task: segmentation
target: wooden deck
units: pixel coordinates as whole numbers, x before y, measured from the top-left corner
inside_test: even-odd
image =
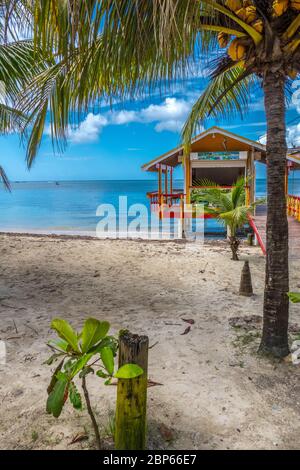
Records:
[[[293,217],[288,217],[289,227],[289,237],[290,257],[296,258],[300,258],[300,223]],[[258,232],[265,246],[266,246],[266,226],[267,206],[260,206],[257,208],[257,212],[253,220]]]

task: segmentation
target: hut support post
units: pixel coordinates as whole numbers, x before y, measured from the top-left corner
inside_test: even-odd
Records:
[[[165,174],[165,187],[166,201],[165,201],[167,204],[168,200],[168,196],[167,198],[168,192],[168,168],[166,165]]]

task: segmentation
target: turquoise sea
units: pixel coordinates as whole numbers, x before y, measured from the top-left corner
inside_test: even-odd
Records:
[[[0,231],[67,233],[95,235],[96,225],[102,218],[96,215],[97,207],[102,204],[111,204],[115,207],[118,219],[119,196],[127,196],[128,207],[134,204],[145,204],[150,213],[149,201],[145,193],[157,190],[157,182],[148,180],[122,181],[77,181],[43,182],[18,182],[12,183],[12,192],[9,193],[0,188]],[[214,220],[205,220],[205,231],[208,236],[222,233],[223,229]],[[300,179],[290,179],[290,192],[300,195]],[[266,180],[257,180],[257,197],[265,195],[266,189]],[[183,181],[175,181],[174,186],[180,189],[183,185]]]

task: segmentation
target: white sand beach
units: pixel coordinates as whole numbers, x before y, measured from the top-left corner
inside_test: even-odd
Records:
[[[242,247],[240,263],[231,261],[228,247],[222,242],[202,245],[180,242],[154,242],[78,239],[58,237],[7,235],[1,234],[0,239],[1,267],[0,290],[0,338],[7,344],[7,363],[0,365],[0,449],[71,449],[94,448],[94,437],[86,411],[76,412],[68,404],[58,420],[45,414],[46,390],[52,368],[41,364],[50,354],[45,342],[55,335],[50,329],[51,318],[61,316],[79,330],[84,319],[91,316],[110,321],[113,333],[125,327],[136,333],[149,335],[150,345],[157,343],[149,352],[149,379],[162,384],[148,389],[148,422],[149,448],[180,449],[296,449],[299,445],[300,419],[300,366],[260,358],[256,354],[261,326],[265,259],[258,248]],[[114,409],[116,386],[105,387],[99,378],[89,377],[96,414],[103,436],[107,435],[109,418]],[[252,298],[238,296],[241,269],[245,260],[249,258],[255,294]],[[291,338],[300,334],[300,307],[291,306]],[[291,259],[291,288],[299,290],[299,276],[300,260]],[[79,433],[88,434],[88,439],[71,445],[72,439]],[[195,323],[187,334],[182,334],[189,325],[181,319],[193,319]]]

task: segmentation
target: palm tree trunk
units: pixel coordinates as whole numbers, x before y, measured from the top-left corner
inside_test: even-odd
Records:
[[[239,261],[238,254],[238,249],[240,244],[240,240],[235,236],[229,236],[229,241],[232,253],[232,260],[237,261]]]
[[[260,352],[271,354],[276,357],[284,357],[289,353],[288,340],[288,329],[289,303],[287,293],[289,289],[288,244],[288,226],[286,206],[285,181],[286,155],[287,151],[285,115],[285,98],[284,93],[285,79],[281,73],[268,71],[265,76],[264,81],[265,106],[267,122],[267,187],[268,201],[267,224],[267,248],[264,305],[263,333],[260,348]]]

